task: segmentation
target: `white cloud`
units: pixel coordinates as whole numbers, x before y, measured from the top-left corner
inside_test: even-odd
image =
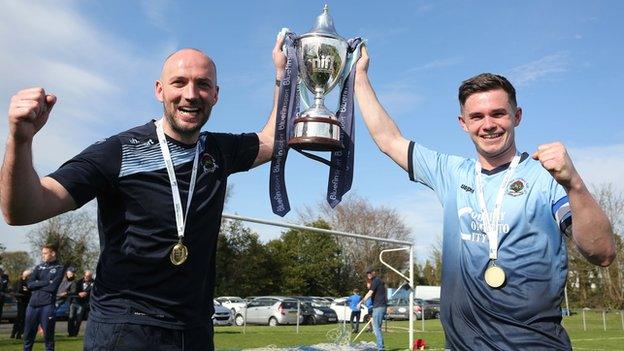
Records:
[[[461,59],[456,57],[451,58],[437,59],[420,66],[414,67],[408,70],[408,72],[426,71],[439,68],[443,68],[453,66],[461,63]]]
[[[162,30],[169,32],[170,28],[167,22],[167,11],[173,8],[171,0],[142,0],[140,3],[141,8],[146,17],[151,21],[153,25]]]
[[[384,106],[390,115],[398,115],[413,111],[417,106],[425,100],[425,96],[414,92],[414,87],[407,83],[401,82],[396,82],[391,84],[386,84],[379,88],[378,93],[380,102],[382,100]]]
[[[548,55],[540,59],[510,69],[508,75],[513,83],[519,86],[525,86],[533,82],[545,79],[559,73],[568,71],[569,67],[569,56],[565,53],[555,53],[557,54]]]
[[[624,192],[624,184],[621,179],[624,174],[624,144],[611,145],[586,147],[581,148],[577,147],[570,148],[569,152],[576,168],[583,178],[584,182],[588,185],[597,185],[611,183],[617,189]]]

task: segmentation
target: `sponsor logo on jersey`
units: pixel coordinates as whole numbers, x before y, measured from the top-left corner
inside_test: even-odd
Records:
[[[526,192],[527,185],[524,179],[520,178],[510,182],[507,190],[507,194],[516,197],[525,194]]]
[[[204,153],[202,157],[201,162],[204,172],[205,173],[213,173],[218,167],[213,156],[207,153]]]
[[[463,184],[459,187],[463,190],[467,192],[474,193],[474,189],[471,187],[467,185]]]

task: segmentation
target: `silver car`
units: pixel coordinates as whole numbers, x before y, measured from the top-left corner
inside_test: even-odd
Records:
[[[283,324],[291,324],[302,323],[304,317],[298,311],[297,306],[298,302],[292,299],[274,296],[267,296],[263,297],[258,297],[250,301],[245,309],[241,310],[235,317],[235,324],[241,326],[246,322],[248,324],[267,324],[270,326],[275,326]]]
[[[229,309],[221,305],[218,301],[214,300],[214,313],[212,317],[213,325],[215,326],[232,325],[232,315]]]

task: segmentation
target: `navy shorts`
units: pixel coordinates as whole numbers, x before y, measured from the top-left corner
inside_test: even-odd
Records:
[[[199,351],[214,351],[213,325],[185,330],[179,330],[147,325],[129,324],[113,324],[97,322],[90,320],[87,325],[84,341],[84,351]]]

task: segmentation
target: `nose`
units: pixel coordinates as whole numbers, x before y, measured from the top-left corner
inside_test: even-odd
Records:
[[[199,97],[199,92],[198,88],[193,82],[189,82],[186,86],[183,92],[183,98],[187,100],[197,100]]]
[[[494,122],[493,118],[489,116],[485,116],[484,120],[483,121],[483,127],[482,127],[484,131],[491,131],[495,130],[497,126],[496,125]]]

